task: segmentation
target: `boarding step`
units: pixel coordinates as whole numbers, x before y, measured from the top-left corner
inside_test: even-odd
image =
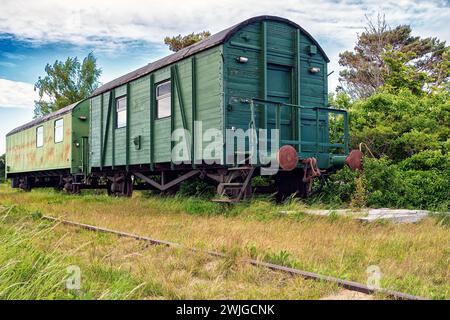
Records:
[[[220,183],[221,186],[227,189],[242,188],[242,186],[245,184],[241,183]]]
[[[239,167],[236,167],[228,168],[229,171],[238,170],[250,170],[254,167],[248,166],[243,166]]]

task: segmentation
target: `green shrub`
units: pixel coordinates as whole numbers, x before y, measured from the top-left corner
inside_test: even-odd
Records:
[[[419,153],[415,154],[399,163],[399,168],[402,170],[440,170],[443,172],[450,171],[450,153],[444,153],[438,150],[427,150]]]
[[[187,197],[191,197],[210,198],[214,196],[215,192],[215,187],[198,178],[185,181],[180,184],[180,188],[178,192],[178,195]]]
[[[395,165],[392,165],[391,161],[385,158],[379,159],[372,159],[366,158],[364,161],[364,174],[363,183],[366,190],[367,198],[367,205],[370,207],[398,207],[398,202],[402,200],[398,198],[402,193],[402,187],[400,180],[399,173]]]
[[[445,211],[450,209],[450,170],[444,170],[447,165],[445,156],[431,151],[421,153],[398,164],[394,164],[386,158],[376,159],[364,158],[364,171],[362,177],[362,184],[358,185],[361,173],[345,168],[330,176],[319,199],[328,204],[336,204],[351,203],[355,206],[362,206],[366,204],[370,207],[379,207],[425,209]],[[419,170],[415,168],[422,168],[430,170]],[[434,167],[441,168],[442,170],[432,169]]]
[[[401,172],[401,177],[403,189],[403,197],[401,197],[402,202],[400,206],[407,208],[440,209],[448,210],[450,202],[450,179],[449,175],[437,170],[421,171],[410,170],[408,171]]]
[[[448,152],[450,129],[450,94],[444,91],[426,95],[417,96],[407,90],[401,90],[397,93],[383,92],[377,93],[366,99],[360,100],[347,105],[350,115],[350,131],[351,144],[355,149],[360,142],[365,142],[377,157],[385,156],[395,162],[399,162],[419,153],[429,150]]]
[[[358,177],[359,173],[351,170],[347,167],[344,168],[332,174],[328,177],[327,182],[324,186],[322,192],[319,193],[312,197],[311,201],[320,201],[329,204],[335,204],[339,205],[345,203],[349,203],[354,195],[356,187],[355,180]]]

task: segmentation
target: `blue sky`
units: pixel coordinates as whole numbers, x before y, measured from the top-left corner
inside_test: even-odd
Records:
[[[448,42],[450,38],[450,5],[448,0],[394,0],[383,1],[371,0],[246,0],[223,0],[219,2],[207,0],[168,0],[161,2],[138,0],[117,1],[89,0],[78,0],[74,2],[51,0],[30,1],[26,0],[1,0],[0,13],[0,155],[5,151],[5,133],[33,118],[33,101],[38,97],[32,86],[44,71],[45,63],[53,63],[56,59],[64,60],[69,56],[82,58],[93,50],[103,71],[100,81],[104,83],[166,55],[170,53],[163,43],[164,36],[209,30],[214,33],[252,16],[264,14],[281,16],[295,21],[316,37],[330,58],[329,70],[336,71],[329,79],[329,87],[332,92],[338,83],[338,53],[347,50],[351,50],[356,40],[356,34],[362,32],[366,23],[366,16],[374,20],[378,13],[384,13],[389,25],[412,24],[415,36],[435,36]]]

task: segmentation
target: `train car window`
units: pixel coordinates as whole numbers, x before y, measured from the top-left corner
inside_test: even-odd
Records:
[[[36,130],[36,147],[42,147],[44,142],[43,130],[43,126],[38,126]]]
[[[63,119],[59,119],[54,122],[54,142],[57,143],[61,142],[63,141],[64,131],[64,121]]]
[[[121,128],[126,126],[127,124],[127,101],[126,97],[121,97],[116,100],[117,122],[117,128]]]
[[[171,116],[171,83],[172,82],[168,81],[158,85],[156,88],[156,101],[157,99],[156,114],[157,118],[163,118]]]

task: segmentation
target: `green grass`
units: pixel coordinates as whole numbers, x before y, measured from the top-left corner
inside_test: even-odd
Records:
[[[77,264],[101,267],[107,270],[119,270],[124,282],[98,276],[88,268],[83,272],[93,281],[85,297],[102,298],[102,288],[123,287],[123,294],[108,291],[105,297],[116,298],[127,298],[127,292],[137,287],[131,298],[261,298],[290,299],[319,298],[336,290],[336,288],[293,279],[288,281],[283,276],[242,266],[240,259],[249,257],[323,274],[365,283],[367,279],[366,268],[371,265],[378,265],[383,273],[382,284],[386,288],[435,299],[450,299],[450,239],[447,216],[438,214],[414,224],[394,224],[389,222],[366,224],[335,214],[325,217],[312,216],[305,213],[310,207],[294,198],[278,206],[262,196],[233,206],[224,206],[194,197],[163,197],[138,192],[131,198],[110,198],[105,195],[89,192],[82,196],[74,196],[43,189],[27,193],[0,187],[0,204],[7,206],[16,205],[15,210],[34,214],[35,220],[30,218],[27,224],[40,224],[39,213],[60,216],[68,219],[180,243],[189,246],[227,253],[231,258],[223,260],[190,255],[186,252],[161,248],[151,248],[112,237],[77,231],[59,226],[44,239],[34,243],[45,253],[54,252],[50,248],[58,241],[64,244],[64,250],[71,252],[81,245],[87,248],[65,258],[77,260]],[[270,279],[268,284],[262,283],[259,277]],[[281,288],[277,287],[278,280],[286,284]],[[58,237],[68,237],[64,241]]]

